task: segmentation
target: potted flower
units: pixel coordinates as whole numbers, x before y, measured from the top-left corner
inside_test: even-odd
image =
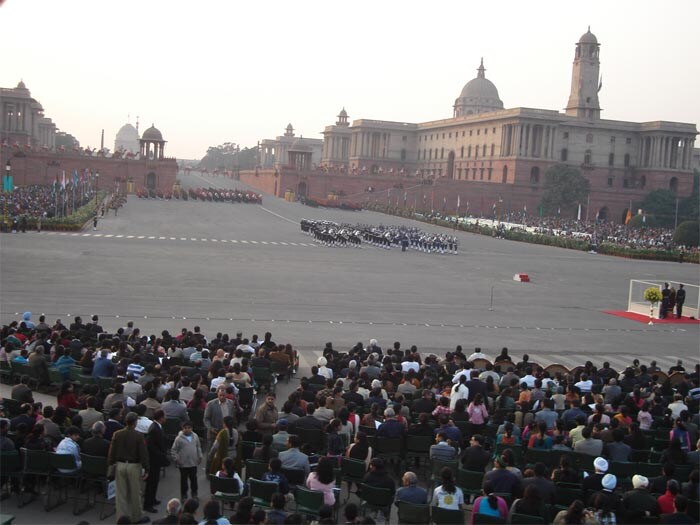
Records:
[[[644,299],[650,303],[650,316],[649,325],[653,325],[654,309],[655,304],[662,300],[662,295],[660,290],[656,287],[650,287],[645,290],[644,295]]]

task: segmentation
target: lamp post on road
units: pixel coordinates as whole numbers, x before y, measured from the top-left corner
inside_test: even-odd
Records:
[[[5,174],[3,182],[3,192],[8,193],[12,191],[11,164],[11,162],[8,158],[5,168]],[[8,201],[9,195],[5,195],[3,210],[3,227],[8,224]]]

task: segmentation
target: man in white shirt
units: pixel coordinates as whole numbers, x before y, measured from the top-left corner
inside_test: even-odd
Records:
[[[127,376],[127,381],[124,385],[124,394],[129,397],[135,400],[142,394],[143,390],[142,386],[136,382],[134,374],[129,373]]]
[[[472,362],[477,359],[485,359],[489,360],[488,356],[482,352],[480,347],[476,347],[474,352],[466,359],[471,362]]]
[[[668,405],[668,409],[670,409],[672,413],[672,418],[677,419],[680,415],[683,410],[688,410],[688,408],[683,402],[683,398],[681,394],[674,394],[674,401]]]
[[[532,375],[532,368],[528,367],[526,370],[526,375],[524,376],[520,379],[520,383],[526,383],[529,389],[533,389],[535,385],[536,378]]]
[[[401,363],[402,372],[406,374],[409,370],[413,370],[415,373],[419,373],[420,369],[420,365],[414,360],[412,356],[409,356],[406,360]]]
[[[579,388],[581,394],[590,393],[593,383],[588,377],[585,373],[581,375],[581,380],[573,385]]]

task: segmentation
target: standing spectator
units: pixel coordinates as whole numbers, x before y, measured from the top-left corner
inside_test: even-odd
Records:
[[[273,432],[276,427],[276,425],[278,418],[278,411],[275,405],[275,401],[276,397],[274,393],[268,393],[265,398],[265,402],[258,409],[256,413],[255,418],[258,424],[258,429],[264,434]]]
[[[165,422],[165,416],[162,410],[157,410],[154,415],[152,424],[147,435],[147,448],[151,470],[147,479],[144,498],[144,511],[152,513],[157,513],[154,506],[159,504],[157,497],[157,491],[161,468],[169,466],[170,462],[167,456],[167,449],[164,432],[162,426]]]
[[[467,412],[469,415],[469,420],[472,427],[472,431],[478,433],[480,429],[484,428],[489,416],[488,411],[484,403],[484,399],[481,393],[477,393],[474,398],[474,399],[469,405]],[[470,387],[470,392],[473,390]]]
[[[176,465],[180,472],[180,487],[181,501],[186,501],[188,493],[188,483],[192,498],[198,498],[197,468],[201,461],[203,456],[200,442],[198,435],[193,432],[193,424],[189,421],[185,421],[182,425],[182,429],[175,439],[171,448],[171,452]]]
[[[221,467],[225,458],[229,457],[235,459],[237,455],[237,448],[239,440],[239,433],[235,426],[235,419],[231,416],[226,416],[223,421],[223,428],[217,434],[209,453],[210,462],[208,470],[210,474],[215,474]]]
[[[145,523],[149,521],[148,517],[142,517],[141,510],[141,479],[147,479],[150,467],[148,454],[145,442],[142,435],[135,430],[138,417],[135,413],[129,413],[125,418],[126,428],[114,433],[109,453],[108,460],[109,465],[116,465],[115,475],[116,483],[116,515],[121,516],[126,515],[131,519],[131,523]]]
[[[204,419],[205,427],[208,429],[209,439],[216,439],[217,434],[221,431],[224,425],[224,418],[229,417],[236,418],[235,403],[227,397],[225,388],[217,388],[217,397],[207,403],[204,415]]]

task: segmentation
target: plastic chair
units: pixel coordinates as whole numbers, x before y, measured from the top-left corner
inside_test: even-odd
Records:
[[[47,487],[47,495],[46,499],[45,510],[48,511],[68,501],[69,487],[71,483],[77,488],[81,475],[80,470],[77,466],[75,457],[70,454],[63,454],[49,453],[49,473]],[[58,499],[54,505],[51,504],[54,484],[58,484]],[[78,498],[74,499],[74,515],[78,510]],[[68,470],[71,472],[61,472],[61,470]]]
[[[231,506],[241,499],[242,487],[238,485],[238,480],[231,478],[221,478],[214,475],[209,475],[210,485],[210,489],[212,493],[212,497],[215,501],[219,501],[221,505],[221,512],[224,513],[224,509],[225,503],[229,503]]]
[[[465,514],[463,510],[457,510],[445,509],[435,506],[431,507],[431,515],[433,523],[437,525],[448,525],[465,524]]]
[[[510,520],[511,524],[516,525],[547,525],[547,522],[545,518],[541,516],[534,516],[525,514],[513,513]]]
[[[100,521],[116,512],[116,506],[110,503],[106,498],[106,491],[108,482],[107,473],[108,465],[107,458],[99,456],[93,456],[85,454],[81,454],[81,460],[82,464],[80,474],[79,497],[75,500],[82,501],[80,495],[85,494],[86,507],[77,510],[77,514],[80,514],[86,510],[94,507],[97,503],[97,499],[98,493],[102,495],[100,514]],[[104,510],[107,505],[111,506],[113,510],[110,514],[105,514]]]
[[[300,427],[296,427],[295,431],[299,438],[301,443],[308,444],[313,452],[322,452],[324,449],[324,434],[323,430]]]
[[[5,481],[10,483],[10,486],[19,488],[19,481],[22,476],[22,464],[20,456],[17,451],[5,451],[0,454],[0,472]],[[21,502],[21,494],[18,490],[18,494]],[[12,489],[7,491],[11,493]]]
[[[273,494],[279,491],[279,484],[276,482],[268,481],[260,481],[254,478],[248,480],[250,491],[250,495],[253,499],[255,505],[265,509],[271,509],[271,499]]]
[[[33,501],[34,496],[28,501],[24,501],[24,495],[27,486],[30,486],[32,482],[36,482],[37,486],[43,480],[48,481],[50,471],[49,462],[49,453],[44,451],[29,450],[22,447],[21,452],[23,459],[23,465],[21,483],[25,490],[20,494],[20,501],[18,505],[20,508]]]
[[[263,461],[249,460],[245,460],[245,470],[246,480],[254,479],[261,480],[263,475],[268,471],[268,463]]]
[[[405,460],[406,468],[409,469],[413,460],[417,460],[419,468],[422,459],[429,460],[430,448],[436,441],[430,436],[421,436],[407,435],[405,447]]]
[[[430,519],[430,506],[427,504],[419,505],[421,504],[412,504],[407,502],[399,501],[397,502],[398,512],[398,519],[400,524],[405,524],[416,525],[429,523]]]
[[[290,485],[295,486],[302,486],[305,484],[306,476],[304,469],[288,469],[282,468],[281,471],[287,479]]]
[[[272,370],[269,368],[257,367],[253,367],[253,379],[259,390],[260,389],[264,388],[268,391],[274,391],[275,387]]]
[[[262,443],[258,443],[249,441],[241,441],[241,458],[243,461],[248,460],[253,458],[254,450],[258,447],[262,445]]]
[[[457,484],[462,490],[467,501],[471,501],[471,496],[478,496],[481,494],[482,490],[483,479],[485,474],[483,471],[472,471],[459,468],[457,472]]]
[[[361,483],[358,490],[358,495],[361,501],[361,506],[365,514],[367,510],[376,511],[382,511],[387,518],[389,517],[394,495],[392,490],[368,485]]]
[[[508,522],[504,519],[499,517],[486,515],[478,513],[473,514],[473,525],[503,525]]]
[[[313,517],[318,517],[320,508],[324,503],[324,493],[320,491],[306,489],[305,487],[298,486],[295,492],[296,512]]]

